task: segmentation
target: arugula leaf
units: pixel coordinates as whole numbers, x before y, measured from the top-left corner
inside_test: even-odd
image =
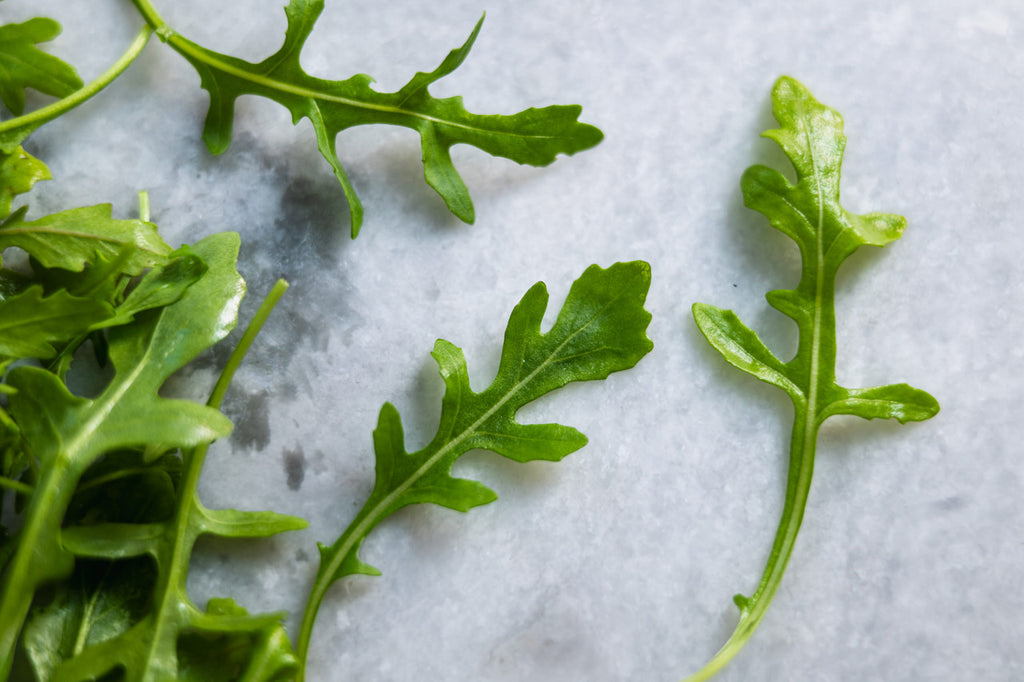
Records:
[[[817,102],[805,87],[790,77],[779,78],[772,92],[774,115],[782,127],[763,134],[778,143],[795,168],[797,181],[794,186],[779,172],[761,165],[747,169],[741,183],[745,205],[765,215],[773,226],[799,244],[802,260],[801,277],[796,289],[771,291],[767,296],[768,303],[796,322],[799,332],[798,352],[790,362],[781,362],[733,312],[697,302],[693,307],[694,320],[709,343],[733,366],[785,391],[795,406],[785,506],[771,553],[758,587],[751,597],[736,595],[741,617],[732,636],[704,667],[686,681],[706,680],[736,655],[756,629],[777,590],[794,547],[809,492],[818,431],[825,420],[835,414],[856,415],[866,419],[893,418],[903,423],[928,419],[939,411],[939,404],[928,393],[902,384],[863,389],[847,389],[835,381],[836,333],[834,298],[836,274],[842,262],[862,245],[882,246],[900,237],[906,224],[902,217],[878,213],[855,215],[839,205],[840,169],[846,142],[841,114]]]
[[[113,316],[113,307],[102,301],[74,296],[63,290],[44,298],[42,286],[35,285],[18,294],[0,301],[0,357],[49,359],[58,353],[52,344],[67,341],[83,333],[98,323]]]
[[[497,375],[489,387],[478,394],[471,389],[465,359],[460,349],[447,341],[437,340],[432,354],[439,366],[445,388],[438,431],[430,443],[415,453],[406,452],[399,413],[390,403],[383,406],[373,438],[376,461],[376,479],[370,497],[344,533],[330,546],[320,545],[321,563],[305,612],[297,646],[300,658],[305,662],[315,615],[330,585],[352,574],[380,575],[357,556],[363,540],[385,517],[410,504],[433,503],[463,512],[495,500],[496,494],[479,482],[452,477],[450,471],[456,460],[471,449],[487,449],[519,462],[560,459],[586,445],[586,437],[571,427],[555,424],[519,424],[514,417],[521,407],[545,394],[574,381],[597,380],[635,365],[653,347],[645,332],[652,316],[643,307],[650,282],[650,268],[646,262],[617,263],[606,270],[593,265],[574,283],[552,329],[541,334],[540,326],[549,298],[543,282],[532,286],[512,312],[506,331]]]
[[[96,480],[112,490],[101,497],[99,508],[108,518],[89,518],[90,523],[65,528],[61,539],[65,549],[77,556],[111,560],[113,567],[136,558],[151,560],[155,568],[150,595],[135,619],[117,621],[118,629],[107,628],[92,646],[78,646],[55,667],[54,678],[67,682],[96,679],[118,669],[126,682],[172,679],[232,680],[237,679],[266,680],[281,679],[292,674],[297,663],[280,621],[283,614],[250,615],[230,599],[212,600],[204,612],[187,597],[186,580],[192,549],[199,536],[206,534],[237,538],[256,538],[307,526],[304,520],[273,513],[207,509],[198,499],[198,484],[206,453],[205,445],[183,452],[181,473],[166,468],[176,459],[165,457],[159,468],[132,460],[104,463],[79,489],[91,487]],[[218,407],[235,368],[285,286],[279,285],[267,300],[235,350],[208,406]],[[143,512],[124,519],[123,475],[128,475],[150,490],[145,497],[130,497],[127,505]],[[60,608],[78,623],[81,619],[70,605]],[[102,591],[98,588],[90,599],[98,600]],[[116,505],[102,503],[116,495]],[[94,502],[84,506],[91,511],[98,508]],[[150,500],[168,500],[154,505]]]
[[[36,48],[34,44],[55,39],[61,32],[60,24],[48,18],[37,17],[20,24],[9,24],[0,26],[0,100],[15,116],[23,113],[25,101],[24,88],[30,87],[49,95],[64,97],[82,87],[82,82],[75,69],[63,61]]]
[[[115,562],[77,561],[74,574],[67,582],[59,584],[54,596],[46,606],[36,609],[26,625],[23,646],[37,680],[44,682],[59,679],[56,674],[62,662],[75,656],[86,649],[111,640],[130,628],[146,610],[155,577],[152,562],[145,559]]]
[[[223,232],[196,243],[194,250],[210,268],[174,305],[140,314],[133,325],[111,329],[109,353],[115,372],[108,386],[92,400],[72,395],[57,376],[36,367],[19,367],[9,373],[8,383],[17,391],[9,400],[10,412],[21,428],[22,437],[37,461],[38,473],[13,556],[0,579],[0,677],[9,671],[17,638],[34,593],[40,586],[66,578],[73,569],[73,554],[62,545],[61,522],[81,475],[105,453],[126,448],[144,448],[156,455],[176,447],[194,447],[230,433],[231,424],[219,411],[187,401],[163,398],[157,393],[168,377],[227,334],[234,327],[244,284],[235,270],[239,241],[237,234]]]
[[[120,271],[130,275],[138,275],[146,268],[163,263],[172,250],[158,234],[154,224],[140,220],[114,220],[110,204],[101,204],[96,206],[71,209],[28,222],[24,220],[25,208],[19,209],[0,225],[0,250],[13,246],[20,247],[46,267],[81,272],[87,264],[96,262],[97,255],[110,260],[114,259],[127,247],[135,247]]]
[[[318,149],[333,169],[351,209],[351,233],[354,238],[361,227],[363,208],[336,153],[335,140],[338,133],[353,126],[379,123],[404,126],[417,131],[421,138],[425,180],[437,191],[453,214],[470,224],[475,218],[469,192],[451,161],[450,148],[459,142],[473,145],[490,154],[539,167],[552,163],[558,154],[573,154],[599,144],[603,134],[595,127],[577,121],[582,108],[576,105],[532,108],[511,116],[471,114],[464,108],[461,97],[437,99],[428,94],[428,86],[455,70],[466,58],[482,26],[482,17],[464,44],[452,51],[432,73],[417,73],[404,87],[391,94],[371,89],[372,78],[362,73],[343,81],[330,81],[309,76],[300,66],[300,53],[324,5],[323,0],[291,0],[286,9],[288,26],[282,47],[273,55],[257,64],[208,50],[179,35],[164,22],[148,0],[132,0],[159,36],[194,66],[211,98],[202,138],[212,153],[220,154],[230,145],[235,99],[246,94],[259,95],[279,102],[291,112],[294,123],[308,117],[315,131]]]
[[[0,149],[0,220],[7,218],[11,211],[11,202],[16,195],[25,193],[31,190],[35,183],[41,180],[48,180],[52,178],[49,170],[46,165],[17,146],[10,154]]]

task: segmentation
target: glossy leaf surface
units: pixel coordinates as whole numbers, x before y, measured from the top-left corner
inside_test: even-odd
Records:
[[[781,127],[763,134],[780,145],[796,172],[795,185],[779,172],[765,166],[750,167],[743,175],[741,184],[745,205],[763,214],[774,227],[798,243],[802,263],[801,278],[795,289],[771,291],[767,296],[768,303],[796,322],[799,331],[798,350],[793,359],[783,364],[733,312],[700,303],[693,305],[694,320],[709,343],[732,365],[761,380],[784,389],[795,408],[786,496],[780,525],[766,567],[756,591],[750,596],[737,595],[735,601],[740,610],[740,620],[732,636],[713,658],[686,682],[708,679],[738,653],[760,623],[780,583],[795,544],[810,488],[818,429],[827,418],[840,413],[868,418],[894,418],[901,422],[926,420],[938,413],[939,405],[928,393],[903,384],[855,390],[840,386],[835,379],[836,354],[835,281],[840,264],[861,246],[883,246],[899,238],[906,226],[903,217],[883,213],[855,214],[846,210],[839,202],[840,171],[846,143],[841,115],[818,102],[803,85],[789,77],[778,79],[772,92],[773,112]]]
[[[478,393],[470,387],[466,362],[461,350],[445,340],[437,341],[433,353],[445,386],[438,431],[427,447],[411,453],[406,450],[399,412],[390,403],[383,406],[373,439],[376,458],[374,491],[347,530],[330,546],[320,545],[321,564],[299,638],[299,654],[304,657],[316,611],[329,585],[348,575],[379,573],[357,556],[363,539],[387,516],[408,505],[430,503],[462,511],[494,501],[497,495],[481,483],[451,476],[451,469],[456,460],[471,449],[487,449],[516,461],[547,460],[556,461],[586,445],[586,438],[574,428],[557,424],[520,424],[515,417],[518,409],[547,393],[572,382],[604,379],[611,373],[632,367],[653,347],[645,332],[652,316],[643,308],[650,281],[650,268],[645,262],[618,263],[606,269],[592,265],[573,285],[553,327],[544,334],[539,330],[549,299],[543,282],[532,287],[513,310],[506,329],[498,373],[489,387]]]
[[[15,642],[33,596],[41,586],[72,575],[73,555],[63,541],[62,522],[80,476],[105,453],[126,449],[144,449],[156,455],[177,447],[194,447],[230,433],[231,424],[219,411],[189,401],[163,398],[158,393],[167,378],[233,329],[245,285],[235,270],[239,242],[237,234],[220,234],[206,238],[194,246],[196,254],[209,266],[209,271],[173,305],[140,314],[134,324],[110,330],[109,356],[115,370],[112,379],[94,399],[74,396],[57,376],[36,367],[20,367],[10,372],[8,384],[17,391],[9,398],[10,412],[20,426],[22,438],[37,462],[38,471],[13,556],[0,579],[0,663],[9,670]]]

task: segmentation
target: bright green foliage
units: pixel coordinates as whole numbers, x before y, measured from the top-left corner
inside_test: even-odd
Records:
[[[111,207],[108,203],[95,206],[73,209],[54,214],[29,222],[23,220],[24,210],[17,211],[0,226],[0,250],[13,246],[20,247],[47,268],[58,268],[79,272],[89,263],[96,262],[97,255],[113,260],[127,247],[134,247],[128,260],[121,267],[122,272],[137,276],[143,269],[163,262],[172,250],[157,233],[154,224],[139,220],[116,220],[111,217]]]
[[[173,305],[141,314],[136,323],[109,331],[109,355],[115,374],[99,396],[89,399],[72,395],[57,376],[36,367],[20,367],[9,372],[8,384],[17,392],[10,396],[9,407],[29,451],[37,461],[35,488],[28,501],[15,551],[0,580],[0,673],[6,673],[15,642],[34,593],[43,585],[69,577],[73,567],[72,551],[62,541],[61,523],[77,483],[85,471],[107,453],[127,448],[144,450],[154,457],[175,447],[194,447],[230,433],[231,423],[216,410],[187,401],[162,398],[157,394],[165,379],[228,333],[235,323],[238,304],[245,286],[233,269],[238,247],[238,235],[224,234],[210,237],[196,244],[195,252],[211,269]]]
[[[146,0],[133,0],[157,33],[195,67],[211,97],[203,137],[213,154],[223,152],[230,145],[235,99],[249,93],[278,101],[290,111],[295,122],[308,117],[314,129],[319,151],[331,165],[350,205],[352,237],[358,233],[362,219],[362,207],[335,150],[335,138],[340,131],[357,125],[386,124],[405,126],[420,133],[426,182],[438,192],[452,213],[467,223],[474,222],[474,209],[467,189],[452,162],[449,148],[458,143],[472,144],[490,154],[541,167],[554,161],[558,154],[571,154],[593,147],[603,138],[598,128],[578,122],[581,107],[574,105],[528,109],[512,116],[470,114],[463,106],[461,97],[437,99],[428,94],[428,86],[455,70],[466,58],[480,30],[482,18],[462,47],[453,50],[432,73],[417,73],[402,89],[390,94],[372,90],[372,78],[362,73],[343,81],[330,81],[306,75],[300,64],[300,52],[324,6],[323,0],[292,0],[285,9],[289,23],[282,47],[273,55],[256,64],[208,50],[173,32]]]
[[[0,100],[6,108],[16,115],[22,114],[25,103],[24,89],[30,87],[46,94],[61,97],[69,95],[82,86],[82,82],[74,68],[59,59],[36,48],[35,44],[52,40],[60,34],[61,28],[57,22],[47,18],[33,18],[23,23],[0,26]]]
[[[514,417],[521,407],[547,393],[572,382],[601,379],[635,365],[653,347],[645,332],[651,316],[643,307],[650,282],[650,268],[645,262],[617,263],[606,270],[592,265],[573,285],[552,329],[543,335],[539,329],[549,298],[543,282],[532,286],[512,312],[506,331],[497,376],[488,388],[477,394],[470,387],[466,362],[460,349],[447,341],[437,340],[432,354],[438,364],[445,388],[438,431],[430,443],[415,453],[406,452],[399,413],[390,403],[383,406],[373,438],[376,457],[376,480],[370,497],[346,531],[330,546],[320,545],[321,563],[305,615],[297,648],[304,659],[317,609],[331,583],[351,574],[378,575],[379,571],[361,561],[357,553],[365,537],[387,516],[411,504],[432,503],[462,512],[496,500],[496,494],[479,482],[452,477],[450,470],[457,459],[470,450],[487,449],[519,462],[538,460],[556,461],[586,445],[586,437],[571,427],[555,424],[519,424]]]
[[[88,330],[91,326],[109,318],[113,315],[113,308],[103,301],[73,296],[64,289],[44,298],[42,286],[33,286],[18,294],[0,301],[0,357],[49,359],[57,354],[54,343],[67,342]]]
[[[11,409],[40,470],[30,494],[23,530],[9,542],[17,550],[5,575],[0,601],[7,617],[1,630],[5,645],[17,636],[18,600],[52,581],[55,593],[31,612],[21,639],[26,659],[39,681],[115,679],[128,681],[187,680],[282,680],[291,678],[298,663],[281,623],[282,614],[250,615],[230,599],[213,599],[203,611],[188,598],[186,582],[193,545],[202,534],[231,538],[256,538],[305,527],[304,520],[272,513],[206,509],[196,492],[208,442],[230,431],[230,423],[216,410],[230,377],[259,327],[249,329],[239,344],[207,407],[159,397],[157,392],[168,376],[231,330],[245,285],[234,269],[239,245],[237,234],[219,234],[180,250],[164,266],[151,270],[124,300],[137,314],[122,327],[110,331],[110,359],[116,371],[108,386],[92,401],[72,396],[54,374],[27,367],[11,372]],[[257,315],[261,325],[270,309],[265,305]],[[177,291],[183,278],[191,281],[184,291]],[[180,457],[167,453],[184,446]]]
[[[735,600],[740,609],[740,621],[730,639],[704,668],[687,680],[704,680],[714,674],[739,651],[758,625],[778,587],[796,539],[810,487],[817,433],[822,423],[831,415],[846,414],[869,418],[894,418],[901,422],[927,420],[940,409],[933,396],[904,384],[858,389],[843,388],[835,381],[836,335],[834,300],[835,280],[839,265],[861,245],[883,246],[901,236],[906,221],[897,215],[874,213],[859,216],[846,211],[839,203],[840,168],[846,142],[841,115],[816,101],[800,83],[783,76],[773,89],[773,111],[781,127],[764,135],[778,143],[793,164],[798,182],[791,184],[781,173],[765,166],[753,166],[744,173],[741,184],[745,205],[764,214],[773,226],[798,243],[802,259],[802,275],[796,289],[771,291],[767,296],[768,303],[795,321],[800,334],[796,356],[786,363],[777,358],[733,312],[698,303],[692,307],[696,323],[709,342],[732,365],[787,392],[795,407],[785,507],[769,560],[757,590],[749,597],[738,595]]]
[[[26,152],[18,145],[14,150],[9,153],[0,150],[0,220],[6,219],[10,214],[12,201],[15,196],[30,191],[37,181],[51,179],[49,169],[40,161]]]

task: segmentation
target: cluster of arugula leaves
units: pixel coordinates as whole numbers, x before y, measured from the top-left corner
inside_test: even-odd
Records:
[[[408,505],[432,503],[463,512],[497,498],[484,484],[450,475],[455,461],[472,449],[488,449],[516,461],[559,460],[587,443],[581,432],[559,424],[518,424],[519,408],[569,382],[595,380],[634,366],[651,348],[645,304],[651,270],[643,261],[588,268],[573,285],[552,329],[539,331],[549,298],[542,282],[530,289],[511,313],[495,380],[479,394],[471,390],[462,350],[441,339],[432,350],[445,386],[437,435],[420,451],[407,452],[398,411],[385,403],[373,435],[376,469],[373,491],[351,523],[330,545],[320,544],[320,562],[293,647],[280,613],[252,615],[230,598],[213,599],[201,609],[185,589],[193,545],[201,535],[254,539],[306,527],[304,520],[271,512],[207,509],[196,492],[209,444],[232,430],[220,407],[231,378],[288,284],[278,281],[242,335],[205,405],[159,395],[167,379],[233,330],[246,285],[237,271],[239,235],[222,232],[174,250],[148,219],[148,198],[141,194],[139,220],[114,220],[110,205],[77,208],[27,221],[28,206],[12,209],[12,201],[51,176],[46,166],[20,146],[34,130],[97,94],[132,64],[154,32],[195,67],[211,97],[203,137],[213,154],[229,147],[236,98],[249,93],[273,99],[313,125],[318,148],[333,170],[349,203],[353,238],[362,224],[362,207],[335,150],[336,134],[354,125],[385,123],[413,128],[421,137],[425,178],[460,220],[474,221],[473,204],[449,154],[453,144],[466,143],[525,164],[543,165],[599,143],[601,131],[579,122],[579,106],[553,106],[504,117],[467,113],[460,98],[434,99],[427,88],[464,62],[484,21],[433,72],[417,74],[394,94],[374,91],[367,75],[331,82],[306,75],[299,62],[302,48],[323,8],[323,0],[290,0],[284,45],[258,64],[207,50],[174,32],[148,0],[131,0],[146,23],[123,56],[87,85],[70,65],[36,47],[59,34],[59,24],[46,17],[0,27],[0,101],[14,117],[0,123],[0,259],[0,294],[0,675],[39,680],[303,680],[318,609],[331,586],[347,576],[380,574],[358,556],[363,541],[387,516]],[[801,278],[795,289],[769,292],[768,303],[795,321],[800,334],[796,356],[784,363],[731,311],[696,303],[692,313],[702,333],[730,364],[787,392],[795,409],[785,507],[765,571],[753,596],[736,596],[740,621],[721,651],[688,680],[707,680],[737,654],[763,618],[792,553],[810,488],[818,429],[833,414],[923,421],[939,411],[934,397],[903,384],[851,390],[836,384],[835,280],[839,265],[861,245],[882,246],[900,237],[906,221],[890,214],[853,215],[839,205],[839,176],[845,142],[841,118],[793,79],[781,78],[773,90],[774,112],[782,128],[764,133],[780,145],[795,167],[797,184],[763,165],[747,169],[741,184],[745,202],[798,244],[802,258]],[[24,113],[26,87],[59,99],[35,111]],[[69,375],[92,374],[95,392],[82,396],[69,389]]]
[[[636,364],[653,347],[645,332],[651,316],[643,307],[650,281],[649,266],[641,261],[587,269],[571,288],[553,329],[540,333],[548,298],[543,283],[533,286],[511,314],[497,376],[486,391],[472,392],[463,353],[450,342],[439,340],[433,352],[446,388],[437,435],[423,450],[407,453],[398,412],[385,404],[375,433],[376,483],[362,510],[331,546],[321,545],[321,565],[311,589],[295,649],[277,613],[253,616],[229,598],[211,600],[204,610],[191,601],[185,586],[193,547],[198,537],[257,538],[306,527],[304,520],[275,513],[206,509],[196,490],[209,443],[230,433],[232,425],[218,409],[238,364],[287,285],[279,281],[238,343],[206,405],[160,396],[165,380],[232,331],[246,286],[237,271],[239,235],[218,233],[173,250],[148,220],[148,200],[142,195],[139,220],[114,220],[109,205],[73,209],[27,222],[27,205],[11,212],[11,200],[51,174],[20,146],[32,131],[101,91],[137,57],[154,29],[198,69],[212,100],[204,137],[214,153],[228,146],[234,98],[247,92],[269,96],[313,122],[319,147],[329,160],[350,202],[354,237],[363,213],[334,151],[334,135],[353,124],[387,122],[416,128],[423,139],[425,176],[458,217],[472,222],[472,204],[448,154],[452,144],[463,141],[520,162],[541,165],[599,142],[600,131],[577,121],[579,107],[551,107],[510,116],[476,116],[464,111],[458,98],[434,100],[426,87],[463,62],[481,26],[433,72],[417,74],[400,92],[384,96],[371,90],[366,75],[335,83],[310,78],[299,67],[299,51],[322,7],[322,1],[293,0],[287,9],[289,25],[284,48],[257,66],[203,49],[172,32],[146,0],[135,3],[148,23],[125,54],[99,78],[85,86],[72,67],[35,46],[58,35],[57,22],[41,18],[0,28],[0,97],[14,117],[0,125],[0,254],[24,253],[28,261],[0,270],[0,454],[0,673],[41,680],[302,680],[316,615],[329,586],[348,575],[378,573],[356,556],[364,539],[386,517],[407,505],[431,503],[462,511],[493,501],[497,495],[478,482],[452,477],[453,463],[470,449],[489,449],[517,461],[558,460],[587,443],[578,430],[557,424],[519,424],[514,418],[520,407],[569,382],[600,379]],[[68,374],[84,367],[103,375],[93,398],[69,390]],[[61,99],[34,112],[23,114],[26,86]]]

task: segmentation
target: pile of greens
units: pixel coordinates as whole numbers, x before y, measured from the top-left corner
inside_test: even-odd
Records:
[[[347,576],[380,574],[358,556],[363,541],[386,517],[409,505],[431,503],[463,512],[497,499],[486,485],[451,475],[454,463],[469,450],[488,449],[516,461],[559,460],[587,443],[579,431],[561,424],[520,424],[515,415],[525,405],[570,382],[596,380],[633,366],[652,349],[645,306],[651,269],[642,261],[587,268],[573,285],[551,329],[540,332],[549,297],[542,282],[527,291],[508,319],[496,378],[483,392],[472,391],[462,350],[442,339],[432,349],[445,387],[436,434],[422,450],[407,452],[399,411],[385,403],[373,436],[376,474],[372,492],[348,526],[329,544],[319,544],[320,563],[294,640],[284,629],[282,613],[252,615],[228,596],[196,605],[185,588],[193,546],[199,537],[261,538],[306,527],[304,520],[268,511],[209,510],[199,499],[198,487],[209,443],[229,435],[233,425],[219,410],[231,379],[288,284],[275,285],[236,344],[206,404],[163,396],[168,378],[219,342],[235,327],[246,286],[238,271],[239,235],[227,231],[173,249],[149,220],[148,197],[140,193],[139,219],[114,220],[110,205],[75,208],[28,220],[28,206],[11,203],[51,173],[21,146],[34,130],[99,93],[132,63],[154,33],[195,67],[211,100],[202,137],[213,154],[229,146],[236,98],[250,93],[272,99],[312,123],[318,149],[331,167],[349,203],[353,238],[362,226],[362,206],[335,150],[335,135],[351,126],[380,123],[410,127],[420,134],[425,179],[460,220],[474,221],[473,204],[449,154],[453,144],[466,143],[521,163],[543,165],[599,143],[601,131],[579,121],[579,106],[554,106],[486,117],[466,112],[459,97],[436,99],[427,88],[463,64],[483,23],[433,71],[418,73],[395,93],[379,93],[365,74],[334,82],[309,76],[300,65],[300,52],[324,6],[322,0],[290,0],[284,45],[258,64],[205,49],[171,29],[148,0],[132,0],[145,25],[123,55],[92,83],[84,84],[73,67],[38,47],[60,33],[59,24],[46,17],[0,27],[0,100],[11,116],[0,123],[0,512],[0,677],[21,680],[303,680],[318,611],[330,587]],[[804,263],[797,288],[769,293],[769,303],[796,322],[801,336],[796,357],[784,363],[733,312],[698,303],[692,311],[702,333],[730,364],[786,391],[796,407],[785,509],[767,567],[754,595],[735,598],[741,614],[735,634],[693,680],[708,679],[739,651],[763,617],[792,552],[808,495],[818,428],[832,414],[923,420],[939,411],[932,396],[903,384],[850,390],[835,383],[835,276],[841,262],[862,245],[882,246],[902,234],[904,219],[886,214],[852,215],[838,204],[839,172],[845,142],[840,115],[819,103],[796,81],[783,77],[772,94],[781,128],[766,134],[781,145],[797,171],[796,185],[765,166],[748,169],[741,184],[746,203],[799,244]],[[50,105],[25,113],[26,87],[55,97]]]

